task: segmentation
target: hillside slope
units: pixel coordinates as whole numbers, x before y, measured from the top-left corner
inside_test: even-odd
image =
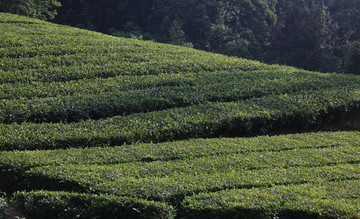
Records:
[[[27,190],[13,196],[12,203],[32,218],[72,218],[111,217],[139,218],[243,217],[254,218],[303,216],[320,217],[359,217],[359,132],[316,133],[247,138],[224,138],[323,130],[360,129],[360,80],[359,76],[311,72],[286,66],[268,65],[259,62],[214,54],[183,47],[115,37],[0,12],[0,190],[11,194],[17,191]]]

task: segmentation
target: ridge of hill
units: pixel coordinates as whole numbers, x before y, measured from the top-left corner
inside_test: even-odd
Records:
[[[259,62],[216,54],[178,46],[116,37],[0,12],[0,190],[11,196],[11,203],[31,218],[100,218],[185,218],[234,217],[263,218],[270,217],[359,218],[359,132],[327,132],[244,138],[238,137],[326,130],[360,129],[360,76],[312,72],[286,66],[264,64]]]

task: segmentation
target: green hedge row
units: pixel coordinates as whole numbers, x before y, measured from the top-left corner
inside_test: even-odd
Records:
[[[60,82],[35,82],[14,84],[10,83],[0,84],[0,99],[8,99],[29,98],[29,99],[49,97],[66,96],[77,94],[96,94],[104,92],[110,92],[132,90],[146,89],[165,86],[187,86],[194,85],[196,79],[198,79],[197,75],[201,76],[205,76],[210,74],[202,73],[195,74],[191,73],[183,74],[171,74],[149,75],[120,76],[109,78],[86,79],[74,81]]]
[[[72,164],[43,166],[30,169],[33,174],[45,175],[54,178],[63,178],[67,175],[80,175],[85,172],[87,174],[83,177],[87,182],[98,181],[103,178],[110,180],[114,178],[123,177],[125,178],[130,177],[138,178],[155,177],[168,177],[179,174],[187,174],[190,176],[200,174],[208,174],[225,171],[256,170],[273,168],[308,167],[312,167],[348,163],[360,163],[359,153],[360,146],[353,147],[335,147],[315,149],[298,149],[289,151],[271,152],[255,152],[247,154],[234,154],[216,155],[190,159],[167,161],[158,161],[142,163],[135,162],[131,163],[109,165],[109,164],[104,165]]]
[[[292,77],[285,77],[280,80],[262,80],[256,79],[244,81],[238,84],[234,78],[241,78],[241,75],[223,74],[228,77],[221,80],[215,80],[220,76],[212,77],[211,75],[199,85],[165,86],[141,90],[102,92],[95,94],[77,94],[70,96],[60,96],[44,98],[29,99],[0,100],[0,122],[4,123],[21,122],[74,122],[86,119],[96,119],[141,112],[147,112],[206,103],[210,101],[220,102],[233,101],[240,101],[246,99],[268,95],[306,91],[306,89],[315,90],[323,88],[342,89],[346,83],[348,90],[351,86],[358,88],[360,81],[352,80],[338,82],[337,79],[329,81],[321,80],[309,82],[310,81]],[[259,83],[255,88],[252,83]],[[266,89],[259,89],[259,87],[266,87]],[[218,81],[214,84],[209,81]],[[288,85],[283,86],[284,82]]]
[[[48,45],[26,45],[22,47],[0,47],[0,58],[6,58],[19,59],[21,60],[34,57],[42,59],[47,56],[53,57],[71,55],[83,55],[88,56],[92,54],[96,55],[101,54],[105,54],[109,57],[116,55],[116,57],[122,57],[126,60],[132,60],[132,58],[140,59],[144,61],[149,60],[150,57],[155,59],[155,60],[160,58],[156,53],[150,53],[157,47],[151,46],[148,51],[149,53],[147,57],[143,55],[146,50],[142,48],[137,49],[135,45],[128,42],[132,41],[125,42],[120,40],[114,45],[115,41],[101,41],[101,38],[90,39],[88,42],[85,38],[79,38],[78,36],[71,34],[65,34],[72,39],[66,42],[62,42],[58,45],[51,45],[51,43]],[[29,30],[31,28],[37,29],[40,26],[29,26]],[[62,39],[63,36],[53,36],[58,39]],[[45,44],[47,39],[47,38],[41,38]],[[130,53],[133,55],[131,57],[126,55],[126,53]],[[10,63],[12,63],[9,59],[5,59]],[[181,51],[186,54],[185,50]],[[82,43],[80,48],[79,43]],[[91,37],[90,33],[88,37]],[[124,44],[120,44],[121,41]]]
[[[102,120],[89,120],[76,123],[65,124],[61,123],[54,124],[50,123],[35,124],[29,123],[20,124],[0,125],[0,150],[49,149],[76,147],[105,146],[109,145],[113,146],[137,142],[157,142],[200,137],[216,137],[225,135],[234,136],[250,135],[281,131],[281,129],[301,131],[319,127],[325,123],[340,121],[351,114],[355,114],[359,111],[360,93],[356,90],[340,90],[336,89],[308,92],[301,94],[277,95],[251,99],[243,102],[213,103],[146,113],[132,114],[128,116],[118,116]]]
[[[237,139],[196,139],[184,141],[155,144],[141,144],[109,148],[93,148],[46,151],[32,151],[0,152],[0,183],[1,187],[14,191],[28,187],[38,186],[38,189],[43,189],[43,186],[59,184],[59,178],[65,178],[69,175],[80,175],[85,184],[89,182],[99,182],[99,177],[109,180],[118,177],[136,178],[147,177],[161,177],[181,174],[189,176],[229,170],[237,171],[246,170],[258,170],[276,167],[286,168],[299,166],[300,167],[329,165],[345,163],[358,163],[357,153],[359,146],[359,132],[339,132],[337,133],[324,133],[302,134],[268,137],[245,138]],[[77,188],[81,191],[87,191],[78,184],[73,183],[65,189]],[[34,180],[38,182],[28,183]]]
[[[359,84],[359,78],[354,76],[347,75],[329,74],[312,73],[304,71],[295,71],[291,73],[280,69],[276,71],[263,70],[247,72],[248,71],[234,71],[230,72],[224,71],[171,74],[119,76],[110,78],[82,79],[84,80],[61,82],[43,82],[17,83],[18,84],[8,83],[0,84],[0,99],[9,99],[47,97],[67,96],[77,94],[97,94],[103,92],[110,92],[144,89],[166,86],[203,86],[216,85],[220,91],[225,89],[230,90],[226,86],[222,87],[217,86],[220,84],[225,84],[233,89],[242,91],[245,93],[268,93],[272,91],[286,91],[293,92],[301,89],[305,90],[318,89],[343,86],[353,86]]]
[[[348,181],[330,182],[318,184],[306,184],[282,186],[277,186],[269,188],[261,188],[228,190],[212,193],[203,193],[188,197],[183,201],[177,216],[183,218],[268,218],[272,217],[287,218],[359,218],[359,196],[360,192],[359,181]],[[19,192],[14,194],[13,204],[27,215],[29,219],[34,218],[93,218],[97,217],[104,218],[174,218],[176,215],[173,207],[160,202],[148,201],[125,197],[119,197],[111,195],[97,195],[62,192],[38,191],[31,192]]]
[[[319,184],[306,184],[283,186],[277,186],[269,188],[261,188],[228,190],[212,193],[205,193],[188,197],[183,201],[177,216],[183,218],[266,218],[270,217],[289,218],[359,218],[359,181],[342,181],[338,182],[331,182]],[[13,202],[17,208],[26,213],[29,219],[34,218],[93,218],[97,217],[104,218],[175,218],[175,210],[170,206],[162,203],[151,201],[147,201],[131,198],[108,195],[95,195],[64,192],[35,191],[33,192],[21,192],[14,195]]]
[[[0,69],[0,83],[11,83],[28,82],[41,81],[45,82],[58,81],[58,82],[65,81],[94,78],[107,78],[122,75],[148,75],[169,74],[208,71],[235,70],[245,70],[276,69],[281,67],[262,66],[265,64],[258,64],[259,66],[243,63],[244,61],[233,62],[235,61],[217,60],[220,62],[211,62],[211,60],[203,60],[199,57],[195,57],[200,63],[192,63],[191,60],[185,61],[187,60],[174,61],[172,60],[144,62],[133,63],[124,61],[110,62],[104,61],[98,64],[94,56],[92,61],[74,62],[72,66],[67,63],[60,63],[66,60],[59,58],[59,63],[53,63],[53,65],[49,65],[49,63],[44,63],[38,64],[38,67],[34,69],[36,63],[29,66],[29,69],[17,70],[11,70]],[[19,68],[23,68],[28,63],[23,63],[19,62]],[[68,60],[72,60],[73,57],[68,57]]]
[[[107,65],[114,66],[117,64],[120,66],[128,64],[132,65],[127,67],[130,69],[134,69],[147,63],[158,63],[161,67],[161,65],[166,66],[169,64],[186,63],[190,64],[190,61],[193,55],[181,57],[183,58],[176,60],[175,61],[173,55],[162,54],[164,56],[159,56],[159,54],[146,56],[146,55],[136,52],[130,51],[132,52],[124,53],[125,52],[108,53],[107,52],[105,56],[100,50],[99,53],[95,53],[86,54],[88,53],[71,54],[57,55],[37,56],[28,58],[24,57],[17,58],[15,59],[11,57],[1,57],[1,64],[2,70],[10,72],[18,70],[36,69],[40,69],[52,67],[61,67],[65,68],[69,66],[75,66],[84,64],[103,65]],[[176,68],[180,68],[180,66],[173,66]],[[225,61],[227,59],[224,57]]]
[[[136,218],[162,218],[166,219],[175,218],[175,209],[171,206],[164,203],[142,200],[133,198],[112,196],[113,195],[100,195],[84,194],[64,192],[38,191],[34,191],[30,192],[21,192],[15,193],[12,201],[13,205],[24,213],[28,219],[36,219],[55,218],[59,219],[82,218]]]
[[[127,115],[133,113],[154,111],[170,108],[181,107],[206,103],[210,101],[239,101],[251,98],[284,93],[290,93],[309,90],[315,90],[328,88],[337,89],[342,89],[347,85],[347,89],[359,87],[360,81],[349,77],[324,77],[307,73],[291,74],[285,73],[279,74],[257,73],[251,76],[247,73],[213,73],[196,75],[192,81],[193,84],[189,85],[189,78],[184,81],[180,80],[173,80],[171,85],[165,85],[171,81],[163,81],[164,86],[159,87],[155,87],[153,78],[149,80],[148,85],[145,81],[141,86],[138,80],[130,83],[138,86],[151,87],[146,89],[135,90],[100,92],[102,83],[92,86],[84,86],[85,93],[77,93],[70,96],[63,96],[59,94],[55,97],[23,99],[0,100],[0,122],[4,123],[21,122],[62,122],[60,121],[72,122],[87,119],[94,119],[105,118],[118,115]],[[23,87],[22,93],[32,94],[32,92]],[[115,81],[114,81],[108,85],[119,87]],[[92,93],[88,94],[88,90],[99,93]],[[124,87],[130,88],[130,86],[124,85]],[[258,86],[253,86],[255,82]],[[270,75],[266,78],[265,74]],[[159,80],[158,85],[162,83]],[[84,83],[78,83],[77,86]],[[307,75],[304,77],[299,75]],[[127,76],[127,80],[131,80]],[[72,92],[76,92],[75,88]]]
[[[275,185],[283,185],[305,183],[323,182],[339,180],[358,180],[360,164],[355,164],[343,164],[308,167],[301,166],[284,168],[285,167],[276,167],[263,169],[243,170],[245,169],[235,170],[223,168],[223,170],[215,171],[209,173],[205,172],[181,173],[174,173],[168,176],[150,176],[143,178],[122,176],[121,174],[108,175],[109,172],[103,171],[101,167],[97,168],[98,172],[95,176],[96,171],[77,171],[77,165],[73,166],[72,170],[62,172],[62,170],[54,171],[47,171],[44,167],[26,171],[23,183],[30,188],[37,189],[60,190],[99,193],[104,193],[167,202],[177,205],[184,197],[198,193],[216,191],[227,189],[262,187],[267,187]]]
[[[141,144],[113,147],[97,148],[99,147],[87,148],[74,148],[65,150],[27,151],[6,151],[0,152],[0,169],[20,169],[24,171],[32,167],[38,167],[50,165],[59,165],[76,164],[93,165],[116,164],[134,162],[168,161],[175,160],[192,159],[217,155],[221,157],[227,155],[231,156],[245,154],[279,152],[284,153],[298,150],[302,151],[305,149],[319,149],[323,148],[327,150],[333,147],[335,151],[344,148],[357,148],[360,144],[360,132],[330,132],[326,133],[318,133],[296,134],[276,136],[271,137],[267,136],[248,138],[230,138],[208,139],[192,139],[183,141],[167,142],[155,144]]]
[[[261,188],[228,190],[212,193],[199,194],[187,197],[181,205],[183,218],[290,218],[360,218],[359,212],[360,208],[360,180],[352,181],[328,182],[320,184],[308,184],[281,186],[277,186],[269,188]]]
[[[132,162],[141,150],[141,145],[123,147],[121,151],[127,151],[130,159],[126,163],[120,164],[118,157],[121,153],[110,154],[115,151],[119,151],[121,148],[86,149],[62,151],[46,151],[2,152],[0,156],[1,164],[0,182],[10,184],[1,186],[6,189],[15,186],[14,190],[27,188],[36,189],[66,190],[71,191],[104,193],[163,201],[177,204],[183,198],[194,193],[214,191],[232,188],[266,187],[281,184],[285,185],[309,182],[323,182],[353,179],[359,179],[358,141],[355,133],[321,133],[309,135],[296,135],[242,139],[226,139],[221,143],[221,139],[212,139],[202,140],[195,145],[198,140],[175,142],[175,148],[167,147],[171,143],[143,145],[150,150],[143,150],[143,156],[138,158],[137,162]],[[162,161],[144,162],[151,161],[147,155],[147,151],[153,151],[163,147],[157,153],[167,150],[169,154]],[[196,157],[197,152],[204,144],[203,157]],[[193,152],[193,156],[186,157],[187,151],[183,149],[188,149]],[[217,148],[223,148],[223,154],[219,150],[217,155],[213,155]],[[182,154],[183,158],[179,157],[174,160],[173,154]],[[183,147],[176,150],[179,145]],[[53,157],[56,161],[51,163]],[[213,143],[209,147],[204,146]],[[78,152],[73,154],[69,157],[72,152]]]
[[[43,24],[47,23],[47,22],[37,19],[27,17],[23,16],[15,15],[16,14],[5,13],[1,12],[0,15],[0,21],[3,23],[32,23]]]
[[[103,167],[93,168],[96,171],[78,171],[76,165],[72,166],[72,170],[58,170],[51,173],[47,167],[43,169],[39,168],[27,171],[21,175],[13,177],[22,182],[17,189],[29,188],[34,189],[65,190],[70,191],[87,192],[103,194],[109,194],[161,201],[177,205],[183,198],[196,193],[217,191],[227,189],[262,187],[267,187],[277,185],[283,185],[304,183],[327,182],[343,180],[359,180],[359,164],[337,164],[339,165],[304,167],[290,167],[286,168],[280,167],[262,169],[256,170],[232,169],[215,170],[210,173],[203,172],[183,173],[174,173],[168,176],[149,176],[144,178],[132,177],[114,173],[109,175],[109,171],[103,171]],[[11,177],[4,175],[10,184],[15,185]]]

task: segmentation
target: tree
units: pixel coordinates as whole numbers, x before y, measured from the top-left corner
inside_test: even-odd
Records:
[[[347,57],[346,68],[347,72],[355,74],[360,74],[360,41],[353,41],[350,45],[350,50]]]
[[[266,58],[267,61],[281,64],[285,64],[304,68],[309,70],[330,71],[338,70],[341,65],[339,58],[336,53],[337,47],[337,24],[330,16],[328,3],[324,0],[279,0],[277,7],[278,20],[273,32],[270,46],[267,51]]]
[[[230,44],[239,47],[241,46],[243,51],[248,51],[245,53],[231,54],[239,56],[254,59],[262,59],[267,45],[269,41],[272,28],[275,25],[276,17],[274,5],[275,1],[263,0],[225,0],[222,5],[224,24],[230,28],[233,35]]]
[[[338,53],[342,61],[342,65],[341,72],[360,74],[360,15],[360,0],[327,0],[331,2],[330,7],[330,12],[332,16],[333,20],[335,20],[339,28],[337,32],[338,42]]]
[[[276,20],[276,16],[274,12],[274,0],[224,0],[220,1],[216,0],[168,0],[164,5],[164,9],[169,20],[178,19],[182,21],[182,29],[185,34],[185,38],[194,45],[195,48],[231,55],[256,59],[261,59],[270,36],[270,31]],[[163,23],[163,28],[170,30],[172,26],[171,22]]]
[[[176,45],[181,45],[185,44],[186,40],[185,39],[185,34],[183,30],[182,29],[182,25],[180,21],[174,20],[171,24],[171,26],[169,31],[170,39],[170,43]]]
[[[1,12],[5,12],[23,15],[27,16],[44,20],[50,19],[54,19],[54,18],[57,13],[55,9],[56,7],[60,7],[62,5],[56,0],[0,0],[0,10]]]

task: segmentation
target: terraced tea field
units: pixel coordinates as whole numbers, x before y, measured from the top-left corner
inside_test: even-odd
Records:
[[[6,197],[0,193],[0,217],[6,213],[5,201],[30,218],[303,218],[360,218],[360,131],[360,80],[360,76],[311,72],[286,66],[268,65],[259,62],[209,53],[188,48],[131,39],[119,38],[0,12],[0,191],[6,192]]]

